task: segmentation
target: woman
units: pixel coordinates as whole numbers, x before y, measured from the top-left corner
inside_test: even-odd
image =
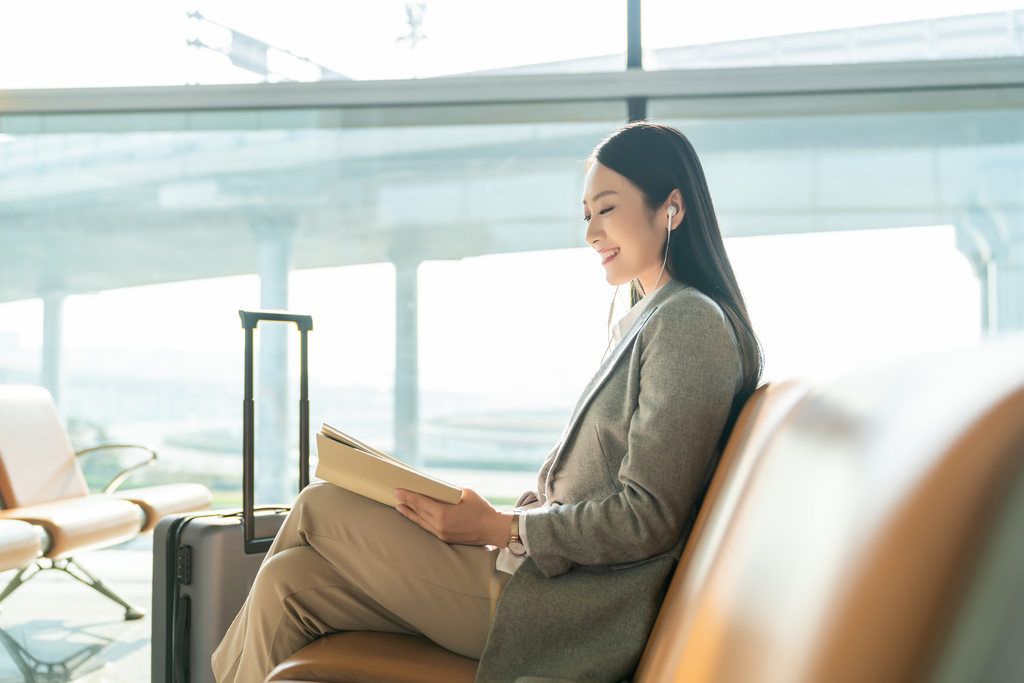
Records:
[[[762,365],[760,349],[725,251],[700,163],[688,139],[670,127],[640,122],[618,130],[599,144],[588,160],[583,201],[587,243],[599,253],[610,285],[631,284],[631,311],[613,329],[616,345],[581,397],[560,440],[540,470],[537,489],[522,495],[514,511],[500,512],[469,488],[456,506],[400,490],[398,511],[328,484],[314,484],[303,491],[272,546],[246,602],[213,659],[218,682],[259,683],[276,663],[321,635],[346,629],[422,634],[465,657],[479,658],[478,682],[553,680],[619,681],[634,670],[727,435],[743,403],[758,384]]]

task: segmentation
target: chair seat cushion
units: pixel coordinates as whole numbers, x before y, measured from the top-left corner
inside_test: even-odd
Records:
[[[268,676],[267,681],[329,681],[333,683],[473,683],[479,662],[450,652],[424,637],[400,634],[369,632],[343,632],[322,637],[300,650],[276,667]]]
[[[19,520],[42,526],[50,537],[50,546],[44,554],[47,558],[58,559],[89,550],[105,547],[129,540],[138,533],[142,523],[142,512],[131,502],[100,494],[50,503],[16,508],[0,511],[0,518]]]
[[[41,540],[37,531],[32,525],[24,522],[12,520],[0,520],[0,571],[4,571],[26,567],[36,560],[41,549]]]
[[[193,483],[181,483],[122,490],[109,494],[115,498],[130,501],[141,508],[146,518],[140,533],[150,532],[161,518],[169,514],[197,511],[209,509],[212,504],[212,495],[208,488],[202,485]]]

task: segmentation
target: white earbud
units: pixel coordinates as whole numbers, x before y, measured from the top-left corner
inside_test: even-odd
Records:
[[[669,244],[670,242],[672,227],[672,217],[676,214],[676,210],[675,206],[670,205],[667,210],[668,215],[666,241],[664,247],[664,254],[662,267],[655,285],[655,289],[660,285],[660,281],[665,269],[667,261]]]

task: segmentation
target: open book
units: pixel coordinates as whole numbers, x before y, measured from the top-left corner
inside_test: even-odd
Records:
[[[402,462],[353,438],[325,423],[320,433],[316,434],[319,459],[315,476],[341,487],[393,507],[399,504],[392,493],[395,488],[410,490],[450,504],[456,504],[461,500],[462,489],[439,479],[429,476]]]

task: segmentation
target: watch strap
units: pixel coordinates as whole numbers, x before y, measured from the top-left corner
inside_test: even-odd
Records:
[[[514,511],[511,523],[511,532],[510,539],[506,547],[515,555],[526,555],[526,548],[521,539],[519,529],[521,513],[518,511]]]

